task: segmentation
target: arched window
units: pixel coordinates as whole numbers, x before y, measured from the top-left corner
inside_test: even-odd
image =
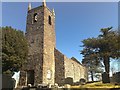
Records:
[[[37,13],[35,13],[34,16],[34,22],[37,22],[38,16],[37,18]]]
[[[51,20],[51,16],[49,16],[48,18],[48,22],[51,26],[52,23]]]

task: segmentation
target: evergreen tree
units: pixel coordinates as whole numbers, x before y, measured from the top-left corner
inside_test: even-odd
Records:
[[[19,71],[19,70],[24,62],[26,61],[28,52],[28,47],[26,39],[23,32],[19,30],[14,29],[11,27],[9,27],[5,26],[7,27],[2,27],[2,72],[5,73],[12,73],[12,75],[15,71]]]
[[[97,55],[94,51],[89,48],[83,48],[85,49],[81,51],[81,54],[85,55],[83,57],[85,58],[82,60],[82,64],[86,66],[88,69],[88,75],[92,77],[91,78],[92,82],[94,82],[94,78],[95,78],[99,77],[98,78],[98,80],[100,76],[98,77],[99,76],[97,75],[101,75],[99,74],[103,72],[103,66],[99,58],[98,56],[97,58]]]
[[[119,31],[115,31],[111,30],[113,28],[111,27],[107,28],[105,28],[101,29],[101,33],[103,34],[101,34],[96,38],[91,38],[85,39],[81,42],[83,42],[83,47],[84,47],[83,51],[84,49],[88,49],[92,50],[99,60],[102,60],[104,64],[105,68],[106,75],[107,73],[108,75],[108,79],[109,77],[110,67],[110,58],[111,58],[115,59],[120,57],[120,44],[119,40],[120,36],[118,32]],[[86,57],[87,57],[83,52],[82,54]],[[90,53],[87,54],[90,55]],[[109,83],[110,79],[108,81]]]

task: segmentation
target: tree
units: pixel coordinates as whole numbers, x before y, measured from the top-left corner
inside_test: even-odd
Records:
[[[94,82],[94,78],[98,78],[99,79],[100,75],[100,73],[104,72],[103,71],[102,67],[103,69],[103,66],[100,60],[99,61],[99,57],[96,56],[98,55],[94,53],[94,51],[89,48],[84,48],[81,52],[81,54],[85,55],[83,57],[85,58],[82,60],[82,64],[86,66],[87,68],[88,66],[88,75],[92,76],[91,77],[92,82]],[[98,76],[99,76],[99,77],[98,77]]]
[[[119,31],[115,31],[111,30],[113,28],[111,27],[107,28],[105,28],[101,29],[101,33],[103,34],[101,34],[96,38],[91,38],[85,39],[81,42],[83,42],[83,46],[84,48],[88,48],[92,50],[93,52],[94,50],[94,53],[99,59],[103,61],[105,68],[106,75],[107,73],[109,78],[109,76],[110,68],[110,58],[114,58],[112,59],[119,58],[120,56],[120,50],[119,46],[120,48],[120,43],[118,38],[120,38],[120,36],[118,32]],[[109,83],[110,79],[108,81]]]
[[[9,27],[5,26],[7,27],[2,27],[2,73],[12,73],[12,75],[15,71],[19,71],[19,69],[20,69],[22,65],[25,61],[27,59],[28,49],[27,41],[26,40],[23,32],[19,30],[14,29],[11,27]]]

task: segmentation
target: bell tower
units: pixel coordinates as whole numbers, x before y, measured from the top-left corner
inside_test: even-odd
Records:
[[[55,28],[55,13],[53,9],[52,11],[46,6],[46,2],[44,1],[41,6],[34,8],[33,9],[31,5],[29,2],[28,9],[27,17],[26,32],[26,36],[28,43],[29,49],[27,62],[23,66],[23,68],[21,72],[21,77],[19,78],[23,78],[23,81],[20,82],[24,82],[25,85],[30,84],[34,85],[43,83],[48,84],[54,84],[54,77],[55,77],[54,73],[55,73],[54,48],[56,47]]]

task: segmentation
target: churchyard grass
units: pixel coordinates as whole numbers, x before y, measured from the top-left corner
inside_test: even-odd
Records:
[[[117,85],[110,83],[103,84],[102,82],[93,82],[95,83],[90,83],[83,85],[75,86],[71,86],[71,88],[97,88],[97,90],[101,89],[102,88],[106,88],[106,89],[107,90],[107,88],[116,88],[120,88],[120,85]]]

